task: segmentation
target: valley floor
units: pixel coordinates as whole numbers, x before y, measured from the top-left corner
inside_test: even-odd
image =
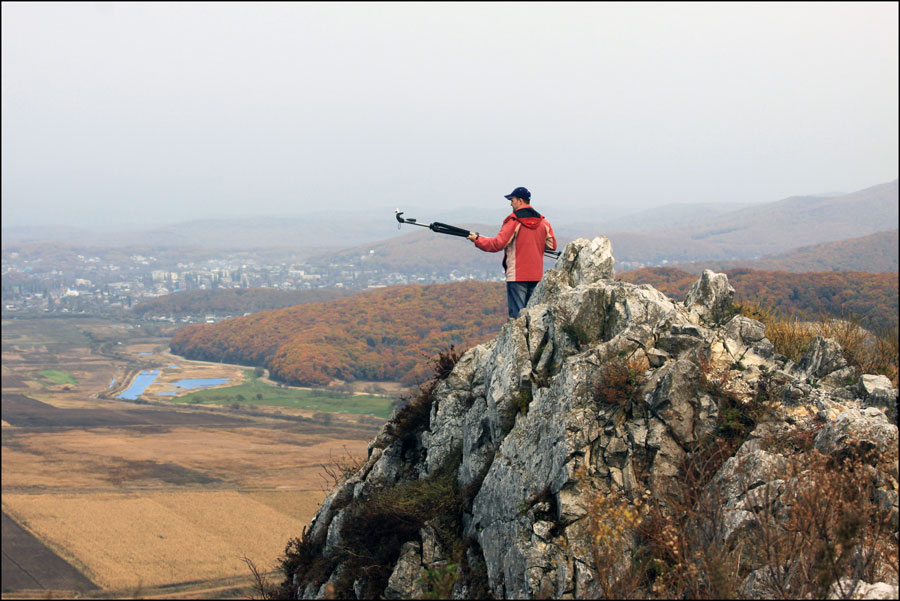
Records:
[[[252,414],[225,407],[195,407],[166,403],[138,404],[101,396],[117,375],[145,368],[166,345],[167,338],[142,338],[123,329],[110,330],[123,336],[114,358],[93,353],[78,332],[109,333],[110,323],[44,320],[44,324],[4,322],[2,426],[3,598],[79,597],[84,598],[248,598],[255,585],[245,557],[277,581],[277,560],[290,538],[299,536],[333,482],[327,473],[365,456],[367,444],[380,428],[379,418],[335,412],[326,419],[312,410],[283,409],[280,414]],[[180,360],[181,377],[194,377],[209,368]]]

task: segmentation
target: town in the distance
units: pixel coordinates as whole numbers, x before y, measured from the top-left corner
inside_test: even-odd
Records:
[[[2,258],[2,308],[4,318],[74,315],[195,323],[212,322],[246,313],[210,307],[192,312],[156,312],[146,303],[174,294],[249,289],[286,293],[329,291],[321,300],[374,288],[410,284],[434,284],[473,280],[498,283],[503,277],[499,254],[478,252],[466,239],[416,229],[397,231],[389,210],[336,219],[329,215],[192,222],[140,231],[120,232],[115,236],[69,232],[69,236],[40,237],[41,228],[4,228]],[[794,197],[750,205],[672,204],[596,223],[552,217],[552,204],[547,207],[561,248],[576,237],[608,236],[616,251],[616,273],[672,264],[697,274],[705,268],[724,270],[736,267],[796,273],[845,271],[879,273],[897,273],[897,179],[851,193]],[[497,225],[484,223],[489,215],[472,210],[479,223],[454,222],[472,231],[495,232]]]
[[[112,249],[61,249],[52,245],[36,245],[27,250],[4,249],[2,256],[2,297],[4,317],[72,314],[121,317],[143,301],[183,291],[263,288],[285,291],[333,289],[360,290],[407,284],[432,284],[467,280],[500,281],[502,276],[497,269],[443,270],[399,272],[368,268],[366,263],[375,254],[374,250],[344,262],[306,262],[296,253],[289,251],[225,251],[189,249],[165,249],[141,253]],[[177,319],[185,323],[212,322],[234,316],[210,309],[196,315],[180,315]],[[142,319],[160,321],[176,321],[176,316],[164,314],[143,314]]]

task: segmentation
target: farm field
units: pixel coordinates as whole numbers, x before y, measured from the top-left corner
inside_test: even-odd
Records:
[[[254,369],[245,370],[243,383],[235,386],[211,388],[197,391],[172,399],[176,403],[229,405],[235,403],[246,403],[262,406],[332,412],[340,412],[367,414],[387,419],[391,413],[391,397],[357,393],[353,394],[333,392],[319,389],[287,388],[274,388],[254,376]]]
[[[289,539],[300,535],[333,483],[323,466],[365,457],[368,442],[378,433],[384,418],[358,413],[323,413],[341,406],[291,407],[285,400],[300,392],[271,387],[243,367],[175,361],[165,353],[166,335],[150,335],[125,325],[69,318],[64,320],[3,321],[2,474],[3,545],[3,598],[111,598],[250,598],[254,583],[244,557],[277,580],[277,561]],[[232,384],[203,391],[206,395],[236,388],[227,394],[261,395],[273,403],[253,412],[234,408],[153,400],[152,394],[171,385],[174,378],[224,378]],[[109,393],[125,386],[130,375],[154,368],[162,373],[140,402],[121,401]],[[370,395],[372,401],[387,406],[391,399]],[[330,403],[349,395],[333,394]]]
[[[282,551],[291,533],[299,533],[308,520],[290,516],[237,491],[163,492],[138,492],[15,494],[4,494],[4,511],[31,530],[42,534],[52,532],[48,545],[72,564],[83,566],[85,574],[93,583],[105,589],[124,591],[141,587],[159,587],[170,583],[213,580],[247,573],[247,565],[240,559],[245,556],[261,566],[269,565]],[[325,494],[314,491],[292,492],[295,501],[310,506],[309,500],[321,500]]]

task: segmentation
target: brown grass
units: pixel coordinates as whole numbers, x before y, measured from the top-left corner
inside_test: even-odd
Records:
[[[318,490],[295,491],[283,490],[281,491],[257,491],[243,493],[248,497],[281,513],[302,522],[308,522],[318,509],[326,495]]]
[[[898,559],[896,524],[890,505],[881,505],[874,490],[885,485],[886,474],[896,473],[897,448],[880,453],[865,443],[850,441],[845,452],[826,457],[805,443],[811,437],[794,435],[797,450],[786,444],[783,469],[772,475],[774,482],[754,488],[755,501],[745,506],[754,519],[753,531],[725,546],[718,531],[724,517],[723,492],[709,482],[722,458],[734,452],[731,445],[713,444],[688,456],[679,477],[670,491],[651,501],[625,498],[614,491],[587,496],[584,544],[589,545],[590,562],[598,589],[590,592],[598,598],[723,599],[740,597],[740,586],[750,569],[763,568],[766,599],[826,598],[841,576],[864,582],[896,582]],[[736,470],[743,496],[750,495],[752,483],[740,462]],[[846,598],[851,589],[837,591],[837,598]]]
[[[778,598],[825,598],[840,576],[872,583],[898,580],[898,552],[895,526],[892,522],[891,508],[880,505],[873,494],[879,477],[873,467],[890,473],[896,469],[897,449],[882,455],[854,442],[842,456],[823,456],[815,450],[792,457],[786,469],[787,488],[780,496],[769,484],[759,488],[763,501],[749,507],[759,525],[755,535],[754,550],[768,566],[787,566],[787,570],[770,569],[767,573],[768,594]],[[783,505],[786,519],[774,519],[772,509],[776,500]],[[838,598],[849,598],[849,590],[838,590]]]
[[[241,557],[249,557],[260,565],[272,565],[282,550],[285,540],[302,528],[304,522],[286,515],[235,491],[189,493],[167,492],[146,494],[116,493],[3,495],[3,509],[19,522],[24,524],[52,549],[74,564],[84,566],[91,580],[106,588],[115,589],[235,576],[247,573]]]
[[[93,597],[214,598],[252,592],[252,575],[242,558],[249,558],[261,571],[274,569],[287,541],[301,531],[321,505],[322,464],[341,451],[364,457],[375,426],[357,417],[334,415],[332,427],[258,417],[241,427],[218,425],[182,426],[160,425],[84,428],[25,429],[4,423],[2,463],[3,508],[53,550],[107,588]],[[54,344],[53,324],[17,325],[29,337],[20,349],[3,348],[4,395],[19,392],[61,409],[98,410],[155,411],[161,409],[121,401],[92,398],[93,394],[106,391],[113,376],[120,380],[127,362],[94,354],[86,346]],[[117,348],[142,365],[154,361],[163,366],[159,385],[182,378],[243,376],[243,367],[196,363],[158,353],[154,358],[135,354],[140,351],[156,351],[167,339],[143,339],[136,344],[124,343]],[[79,386],[71,391],[52,390],[29,379],[28,374],[43,369],[64,369],[76,378]],[[39,597],[71,598],[73,591],[42,591]],[[70,320],[66,327],[90,327],[91,321]],[[4,598],[28,595],[24,592],[4,593]],[[4,326],[4,339],[18,331]],[[94,325],[109,329],[105,321]],[[182,369],[166,368],[175,363]]]
[[[591,566],[599,590],[594,592],[605,598],[630,598],[635,595],[638,583],[628,559],[632,536],[635,529],[641,521],[645,509],[644,498],[628,499],[614,488],[606,492],[597,492],[586,497],[585,542],[590,554]]]
[[[622,406],[629,402],[634,392],[641,384],[649,365],[645,359],[625,359],[616,357],[604,362],[597,371],[597,377],[593,392],[595,402],[618,405]]]
[[[862,374],[883,374],[891,380],[894,387],[898,385],[898,330],[874,333],[863,328],[860,321],[852,318],[840,319],[824,315],[815,321],[804,320],[793,314],[787,314],[772,307],[755,302],[748,302],[738,307],[740,313],[763,323],[766,327],[765,335],[773,344],[777,352],[798,363],[816,336],[833,339],[842,347],[846,361]]]
[[[321,465],[345,449],[350,453],[365,456],[367,444],[364,440],[340,440],[320,435],[252,428],[229,429],[176,428],[169,431],[146,431],[118,429],[76,430],[35,434],[17,433],[15,446],[4,448],[2,459],[4,489],[45,487],[52,490],[67,490],[81,488],[117,490],[118,484],[109,480],[110,470],[138,462],[171,464],[220,480],[223,486],[239,486],[245,489],[271,489],[318,490],[321,485]],[[165,483],[153,479],[151,474],[146,477],[121,481],[119,485],[146,488],[168,487]]]

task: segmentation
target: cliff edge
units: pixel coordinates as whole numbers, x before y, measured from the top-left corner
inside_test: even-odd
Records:
[[[797,364],[778,354],[761,323],[736,313],[732,304],[734,291],[723,274],[705,271],[681,303],[650,287],[614,280],[612,249],[607,238],[573,240],[545,276],[519,318],[505,323],[497,337],[458,356],[442,354],[435,380],[423,386],[370,443],[368,460],[347,473],[329,494],[303,536],[290,542],[285,554],[286,588],[294,598],[478,598],[719,597],[727,594],[750,598],[820,596],[871,598],[897,596],[897,390],[885,376],[856,373],[833,340],[818,336]]]

